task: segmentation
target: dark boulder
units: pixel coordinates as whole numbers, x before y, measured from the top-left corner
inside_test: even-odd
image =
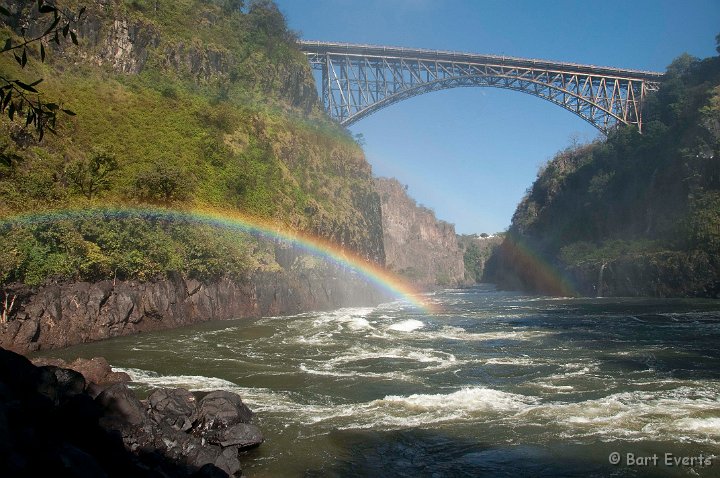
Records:
[[[40,372],[28,359],[23,356],[4,349],[0,348],[0,380],[14,391],[26,393],[37,385],[37,378]]]
[[[228,473],[219,468],[213,464],[207,464],[204,465],[189,477],[192,478],[228,478]]]
[[[86,383],[83,375],[73,370],[62,368],[55,366],[49,365],[40,367],[38,369],[36,390],[41,394],[52,400],[55,405],[61,405],[74,397],[83,393],[85,389]]]
[[[95,384],[87,384],[79,372],[52,365],[36,367],[23,357],[0,348],[0,476],[127,477],[149,478],[188,477],[206,478],[240,476],[239,450],[259,444],[262,440],[261,432],[253,425],[248,424],[253,415],[237,394],[221,391],[209,393],[197,406],[192,393],[181,389],[162,389],[155,392],[143,403],[128,386],[121,383],[109,385],[93,399],[89,391]]]
[[[144,406],[131,390],[124,384],[119,383],[106,388],[103,392],[99,394],[95,400],[102,408],[104,412],[104,417],[100,420],[106,425],[112,428],[114,424],[123,427],[129,425],[141,426],[146,424],[148,419]]]
[[[231,476],[236,476],[241,470],[241,466],[238,457],[238,447],[228,447],[223,449],[222,452],[214,464],[219,468],[227,473]]]
[[[74,446],[65,443],[58,451],[56,457],[61,465],[63,472],[62,476],[70,478],[104,478],[108,476],[93,456],[86,452]]]
[[[82,374],[86,383],[92,383],[105,385],[132,381],[130,376],[123,372],[114,372],[106,359],[102,357],[95,357],[91,359],[87,359],[79,358],[70,363],[58,358],[44,357],[39,357],[32,360],[33,364],[38,367],[49,366],[65,369],[70,369]]]
[[[80,372],[88,382],[92,382],[98,384],[105,384],[129,382],[131,379],[129,375],[123,372],[114,372],[107,361],[107,360],[101,357],[95,357],[91,359],[78,358],[66,367]]]
[[[188,391],[184,389],[158,389],[149,396],[147,400],[150,418],[157,424],[165,424],[176,429],[184,432],[190,430],[197,417],[197,407],[195,397]]]
[[[80,373],[74,370],[64,368],[54,367],[53,371],[57,382],[59,402],[61,404],[75,396],[81,395],[84,391],[86,386],[86,382],[84,376]]]
[[[264,440],[262,433],[258,427],[252,424],[240,423],[227,428],[218,434],[219,445],[226,447],[236,446],[241,450],[252,448],[259,446]]]
[[[250,423],[252,419],[253,415],[252,411],[243,403],[239,395],[226,391],[213,391],[203,397],[198,406],[198,421],[199,429],[204,430],[223,429],[239,423]]]

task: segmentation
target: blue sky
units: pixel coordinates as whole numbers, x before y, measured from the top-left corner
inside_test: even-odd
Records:
[[[412,47],[515,56],[647,70],[663,71],[674,58],[685,52],[702,58],[715,55],[715,35],[720,33],[720,0],[655,1],[635,0],[594,2],[580,1],[382,0],[276,0],[292,29],[298,31],[303,39]],[[534,180],[540,166],[574,141],[590,141],[598,136],[597,130],[580,118],[548,102],[526,94],[492,88],[460,88],[426,94],[395,104],[364,119],[349,128],[355,134],[364,134],[366,154],[376,176],[396,176],[418,202],[433,209],[439,218],[455,224],[459,233],[497,232],[507,229],[516,206]]]

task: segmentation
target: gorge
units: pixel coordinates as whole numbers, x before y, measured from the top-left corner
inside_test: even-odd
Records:
[[[608,137],[566,148],[543,167],[517,208],[508,232],[493,235],[462,235],[408,195],[401,179],[375,177],[358,138],[322,112],[312,72],[279,8],[271,1],[183,0],[67,0],[68,9],[87,5],[85,17],[65,40],[27,47],[27,63],[0,52],[2,73],[41,90],[44,98],[76,113],[57,117],[56,134],[42,137],[6,112],[0,120],[0,347],[28,355],[35,363],[0,349],[0,463],[33,475],[33,434],[44,437],[53,472],[93,470],[85,445],[96,451],[109,441],[134,454],[130,468],[114,468],[114,457],[99,459],[105,476],[124,476],[127,470],[152,476],[400,476],[408,475],[655,476],[658,469],[639,469],[607,462],[612,453],[668,452],[680,457],[715,456],[720,442],[719,371],[720,295],[720,59],[679,58],[671,65],[658,93],[647,100],[643,135],[629,127],[610,131]],[[3,1],[1,32],[18,45],[27,21],[32,35],[41,35],[52,21],[31,2]],[[69,368],[102,355],[128,384],[100,390]],[[219,397],[231,405],[232,424],[198,413]],[[661,471],[669,476],[715,476],[717,463]]]

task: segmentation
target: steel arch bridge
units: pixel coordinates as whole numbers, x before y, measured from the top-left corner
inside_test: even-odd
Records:
[[[348,126],[378,110],[405,99],[428,92],[457,87],[498,87],[522,92],[542,98],[562,107],[584,119],[606,134],[620,124],[634,125],[642,131],[642,105],[647,93],[658,89],[662,73],[520,58],[393,47],[310,41],[299,41],[300,48],[307,56],[313,68],[322,72],[322,97],[326,111],[343,126]]]

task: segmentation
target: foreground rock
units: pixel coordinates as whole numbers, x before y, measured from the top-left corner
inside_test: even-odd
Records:
[[[125,383],[108,384],[94,399],[89,391],[93,386],[79,372],[54,365],[35,366],[23,356],[0,348],[0,476],[132,477],[225,477],[242,475],[238,452],[259,445],[263,440],[261,432],[252,422],[253,414],[236,394],[224,391],[211,392],[199,400],[185,389],[158,389],[144,401],[138,399]]]
[[[104,385],[125,382],[129,382],[132,378],[126,373],[113,371],[106,359],[102,357],[96,357],[89,359],[79,358],[72,362],[68,363],[62,359],[56,358],[39,357],[31,360],[35,366],[53,366],[65,369],[70,369],[81,374],[87,382],[97,385]]]

